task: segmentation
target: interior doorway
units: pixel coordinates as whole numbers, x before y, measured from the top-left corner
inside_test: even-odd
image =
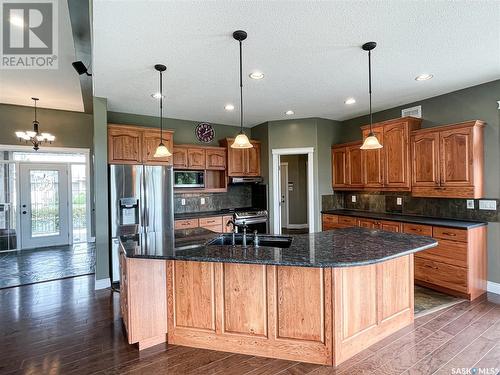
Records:
[[[312,233],[315,231],[314,181],[313,175],[314,167],[314,150],[311,146],[306,148],[298,148],[272,149],[272,183],[273,201],[271,214],[272,230],[273,234],[280,234],[294,230]],[[290,164],[292,159],[288,156],[299,158],[304,161],[301,171],[304,177],[302,183],[290,181]],[[300,206],[303,208],[301,218],[291,220],[291,207],[296,208]],[[305,194],[292,198],[290,192],[297,193],[300,189]],[[299,183],[303,185],[302,189],[298,188]]]
[[[307,173],[307,154],[296,154],[294,155],[281,155],[280,158],[281,206],[281,230],[283,234],[293,234],[308,233],[308,207],[307,192],[308,188]]]

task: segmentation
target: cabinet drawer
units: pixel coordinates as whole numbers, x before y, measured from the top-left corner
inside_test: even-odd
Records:
[[[223,232],[222,223],[218,224],[206,225],[201,226],[206,229],[210,230],[216,233],[221,233]]]
[[[467,261],[467,244],[460,242],[445,240],[439,240],[438,246],[415,254],[416,257],[424,258],[441,262],[466,268],[468,264]]]
[[[175,229],[190,229],[199,227],[199,223],[198,219],[187,219],[185,220],[175,220]]]
[[[204,227],[208,226],[217,225],[222,226],[222,221],[223,223],[222,216],[218,216],[220,217],[216,217],[200,218],[199,221],[199,225],[200,227]]]
[[[404,223],[403,225],[403,229],[404,233],[416,234],[419,235],[428,236],[432,237],[432,226],[416,224],[408,223]]]
[[[467,242],[468,238],[467,234],[467,230],[439,227],[433,227],[433,237],[440,239],[450,240],[454,241]]]
[[[356,218],[354,217],[342,216],[338,216],[338,224],[344,225],[346,227],[355,227],[356,225]]]
[[[337,215],[323,214],[322,216],[322,220],[323,224],[334,224],[338,223],[338,217]]]
[[[464,293],[468,293],[467,282],[467,269],[465,268],[456,266],[419,257],[415,257],[415,279]]]

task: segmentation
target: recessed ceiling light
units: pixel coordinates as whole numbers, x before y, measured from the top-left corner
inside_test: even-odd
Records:
[[[287,115],[294,115],[294,111],[293,110],[289,110],[284,113]]]
[[[226,104],[224,108],[227,111],[233,111],[234,109],[234,105],[230,104]]]
[[[20,27],[24,27],[24,23],[23,19],[24,18],[14,15],[9,18],[10,23],[16,26]]]
[[[259,80],[264,78],[264,74],[263,73],[259,71],[256,71],[251,73],[250,72],[249,77],[255,80]]]
[[[163,96],[159,93],[153,93],[155,94],[151,94],[151,98],[152,97],[156,99],[159,99]],[[163,97],[164,98],[165,98],[164,94]]]
[[[433,76],[432,74],[424,73],[422,74],[420,74],[417,76],[415,78],[416,81],[424,81],[429,80],[433,78]]]
[[[350,97],[348,98],[343,102],[348,105],[355,104],[356,102],[356,100],[354,98]]]

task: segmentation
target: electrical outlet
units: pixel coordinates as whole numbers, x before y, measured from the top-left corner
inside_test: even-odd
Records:
[[[497,202],[494,200],[480,200],[479,203],[479,209],[482,210],[496,210],[497,208]]]
[[[396,204],[400,206],[403,204],[403,198],[401,197],[397,197]]]
[[[185,199],[183,197],[181,200],[181,204],[183,207],[186,203]]]
[[[474,200],[470,199],[468,200],[467,201],[467,209],[474,209],[475,207],[475,205]]]
[[[356,195],[352,195],[351,199],[352,203],[356,203],[357,202],[357,198]]]
[[[200,200],[200,204],[203,205],[205,204],[205,198],[202,197]]]

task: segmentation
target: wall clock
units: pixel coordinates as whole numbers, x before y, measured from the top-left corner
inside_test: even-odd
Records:
[[[199,141],[204,143],[208,143],[214,140],[215,136],[215,131],[212,125],[211,124],[202,122],[203,123],[199,123],[195,129],[195,133],[197,138]]]

